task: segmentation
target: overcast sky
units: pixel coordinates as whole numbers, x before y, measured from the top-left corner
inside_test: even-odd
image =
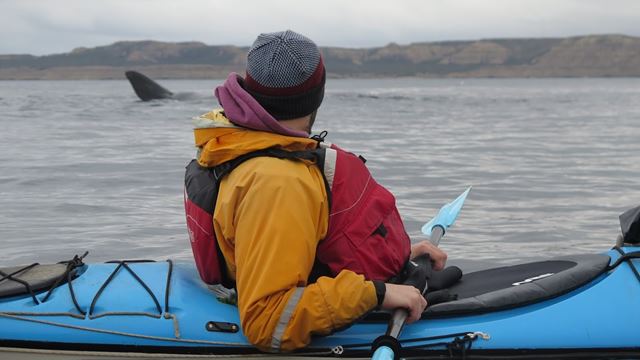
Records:
[[[28,53],[37,55],[66,52],[81,46],[89,47],[105,45],[121,40],[199,41],[212,45],[230,44],[249,46],[259,33],[289,29],[305,34],[321,46],[364,47],[383,46],[391,42],[406,44],[413,42],[451,40],[469,40],[485,38],[548,37],[614,33],[640,36],[640,0],[405,0],[322,0],[318,1],[296,0],[23,0],[0,0],[0,54]]]

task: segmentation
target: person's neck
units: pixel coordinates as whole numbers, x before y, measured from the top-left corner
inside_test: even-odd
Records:
[[[286,120],[280,120],[279,123],[284,126],[291,129],[296,130],[303,131],[309,134],[310,134],[309,121],[310,123],[310,115],[294,119]]]

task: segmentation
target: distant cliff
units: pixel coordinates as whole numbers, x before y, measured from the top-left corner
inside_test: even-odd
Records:
[[[567,38],[523,39],[504,39],[418,43],[406,45],[390,44],[383,47],[362,49],[327,47],[321,48],[330,77],[386,77],[407,76],[432,77],[640,77],[640,38],[621,35],[596,35]],[[118,42],[111,45],[92,48],[78,48],[69,53],[43,56],[21,55],[0,55],[0,79],[122,79],[124,70],[135,69],[155,78],[223,78],[231,71],[243,72],[247,47],[225,46],[211,46],[198,42],[169,43],[152,41]]]

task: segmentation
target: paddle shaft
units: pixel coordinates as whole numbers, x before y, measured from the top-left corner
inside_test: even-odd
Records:
[[[430,241],[435,247],[439,246],[440,239],[441,239],[445,232],[443,227],[439,225],[435,225],[432,229],[432,233],[430,237]]]

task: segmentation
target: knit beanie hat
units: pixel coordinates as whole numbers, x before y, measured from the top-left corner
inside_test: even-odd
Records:
[[[278,120],[287,120],[302,117],[313,113],[320,105],[324,97],[325,68],[318,48],[314,42],[306,37],[290,30],[285,31],[261,34],[253,44],[247,55],[247,62],[246,77],[244,83],[245,90],[251,94],[265,110]]]

